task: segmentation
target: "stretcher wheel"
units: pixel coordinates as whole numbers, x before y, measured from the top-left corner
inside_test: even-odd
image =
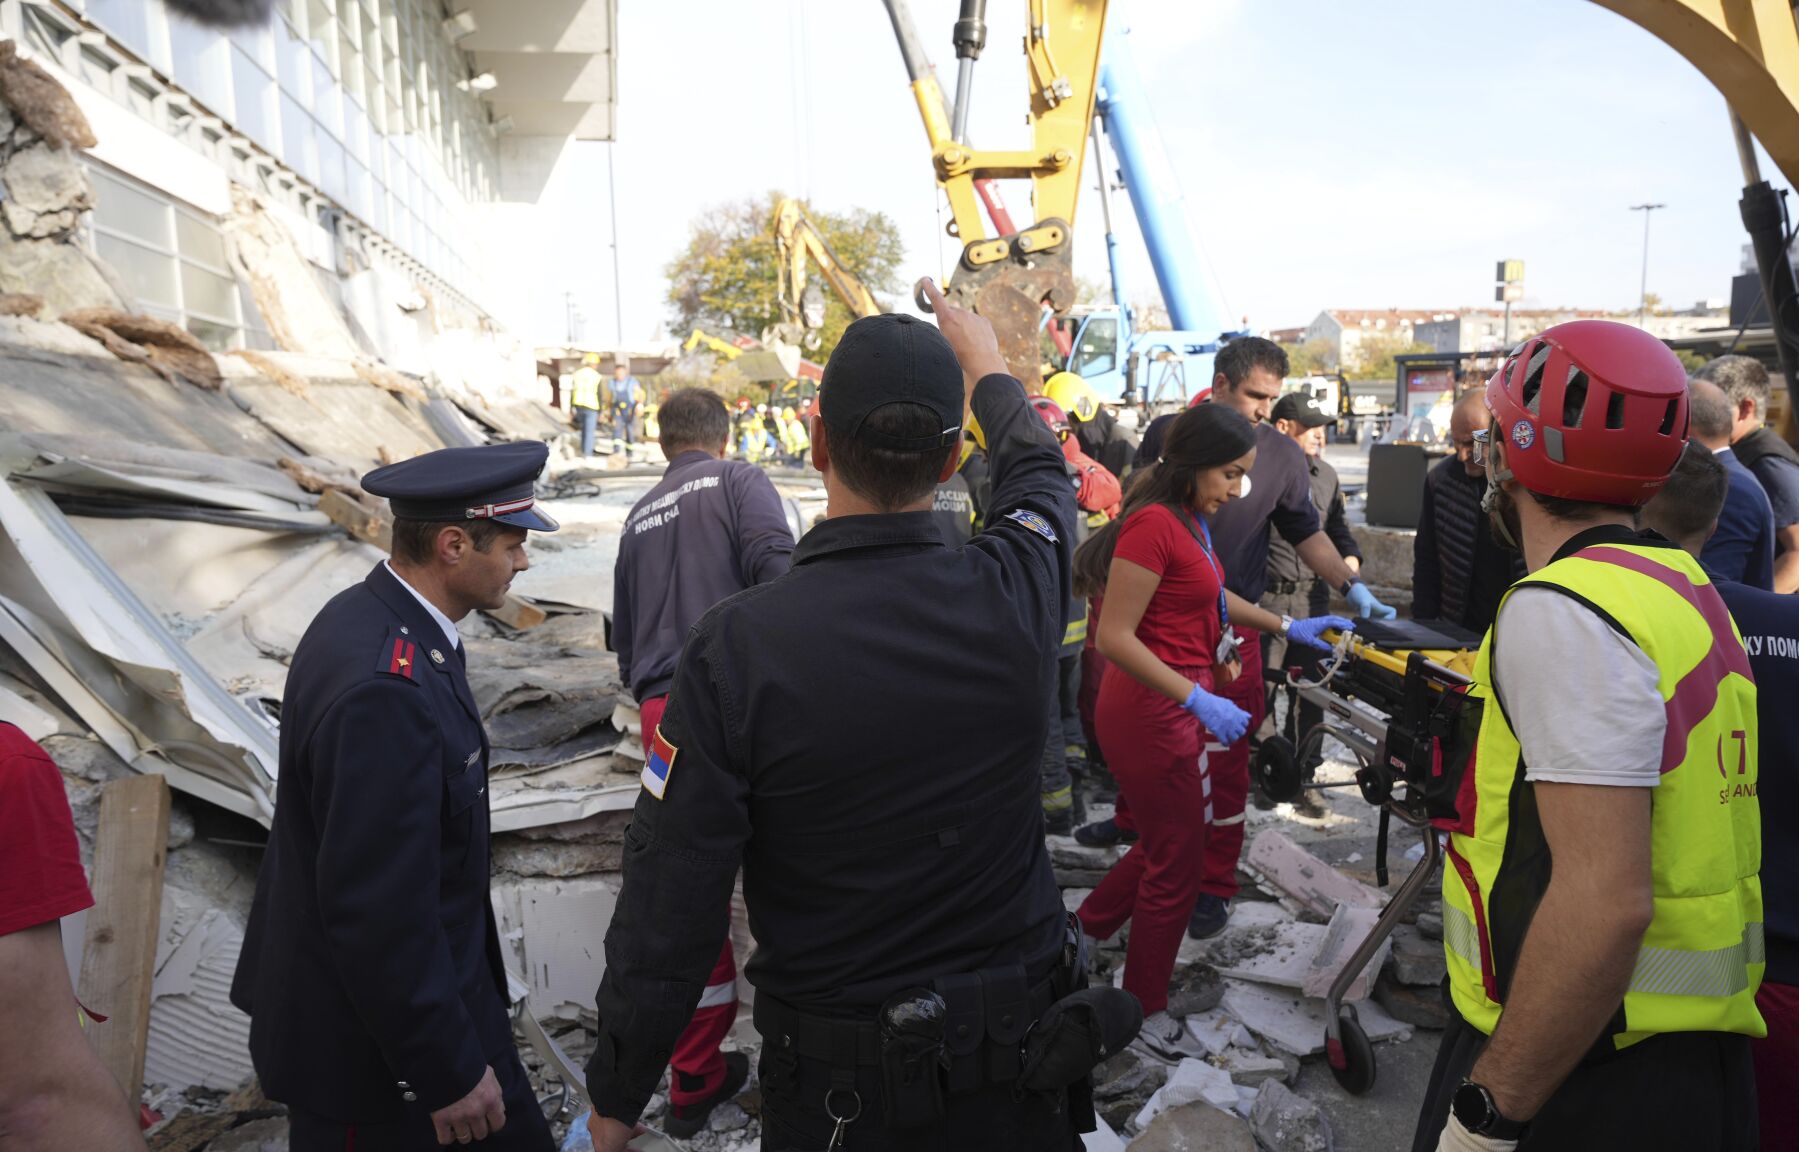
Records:
[[[1261,793],[1274,803],[1293,801],[1301,791],[1301,773],[1292,743],[1283,736],[1272,736],[1260,742],[1256,754],[1254,767],[1255,781]]]
[[[1376,1057],[1371,1043],[1350,1008],[1341,1015],[1338,1022],[1339,1039],[1326,1041],[1327,1057],[1334,1077],[1340,1086],[1351,1095],[1364,1095],[1375,1085],[1377,1070]]]

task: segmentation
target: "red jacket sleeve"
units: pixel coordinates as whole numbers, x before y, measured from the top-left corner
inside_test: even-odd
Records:
[[[1080,485],[1077,496],[1077,504],[1084,511],[1101,512],[1110,517],[1116,516],[1121,506],[1121,484],[1115,476],[1091,457],[1081,451],[1075,438],[1071,437],[1063,443],[1064,455],[1076,471]]]
[[[81,863],[78,841],[61,774],[45,752],[13,725],[0,723],[0,936],[56,920],[94,905]]]

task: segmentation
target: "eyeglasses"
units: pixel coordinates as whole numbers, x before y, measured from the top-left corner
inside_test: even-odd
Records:
[[[1480,465],[1486,464],[1489,453],[1490,441],[1490,429],[1483,429],[1475,431],[1471,434],[1472,444],[1471,458],[1473,463]]]

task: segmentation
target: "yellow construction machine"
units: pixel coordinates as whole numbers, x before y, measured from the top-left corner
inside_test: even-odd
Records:
[[[883,310],[863,282],[843,264],[797,198],[784,198],[777,205],[772,226],[777,248],[777,292],[782,318],[772,331],[773,338],[810,349],[818,347],[825,314],[825,300],[816,282],[809,281],[808,264],[815,265],[855,318],[879,315]]]

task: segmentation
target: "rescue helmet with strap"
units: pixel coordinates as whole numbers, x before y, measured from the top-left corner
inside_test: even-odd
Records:
[[[1059,439],[1065,439],[1070,431],[1069,421],[1063,408],[1047,396],[1031,396],[1028,401],[1042,420]]]
[[[1645,505],[1663,485],[1682,453],[1688,436],[1688,395],[1685,369],[1666,344],[1643,330],[1613,321],[1585,320],[1556,325],[1518,345],[1488,383],[1485,398],[1499,437],[1504,437],[1504,474],[1491,476],[1494,485],[1512,477],[1530,492],[1543,496],[1628,507]]]
[[[1092,420],[1098,412],[1100,399],[1090,386],[1076,373],[1064,371],[1051,375],[1044,384],[1044,396],[1053,402],[1066,414],[1071,414],[1084,422]]]

